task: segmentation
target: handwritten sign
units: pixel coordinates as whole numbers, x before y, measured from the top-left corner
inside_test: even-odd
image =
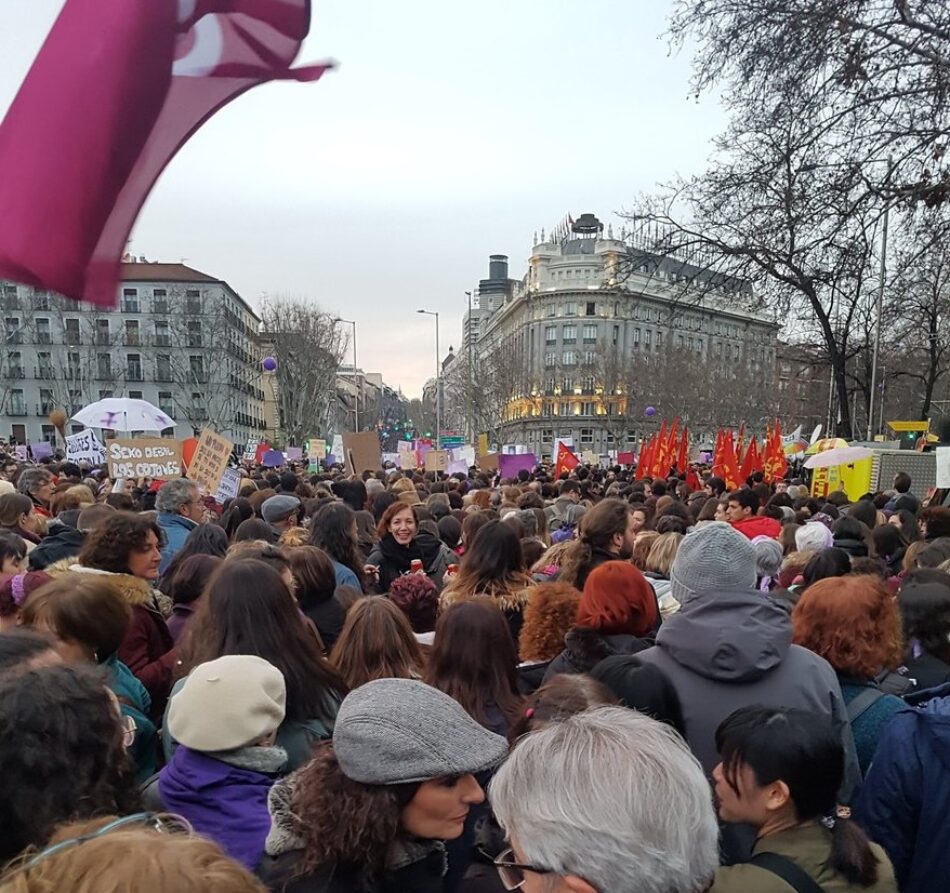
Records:
[[[187,477],[195,482],[204,494],[214,494],[217,490],[223,474],[227,467],[233,446],[231,441],[206,428],[201,433],[196,450],[187,471]]]
[[[936,457],[936,486],[939,488],[950,488],[950,447],[939,447],[935,449]]]
[[[14,448],[14,456],[17,461],[22,462],[28,461],[28,447],[25,445],[16,445]]]
[[[53,456],[53,449],[51,444],[46,441],[40,441],[30,444],[30,451],[34,461],[38,461],[43,458]]]
[[[449,461],[449,452],[445,450],[429,450],[425,456],[425,472],[444,472],[447,470]]]
[[[256,437],[248,437],[242,457],[243,462],[254,462],[257,452],[259,441]]]
[[[162,438],[136,438],[132,439],[115,439],[108,441],[107,453],[109,474],[112,479],[149,477],[161,480],[167,480],[179,477],[181,473],[181,446],[178,441]]]
[[[327,450],[327,444],[325,439],[310,438],[308,442],[308,456],[311,461],[317,461],[321,460],[326,456]]]
[[[93,465],[98,465],[105,462],[105,449],[92,429],[87,429],[78,433],[69,435],[65,438],[66,446],[66,460],[75,463],[86,461]]]
[[[217,503],[223,505],[226,500],[236,498],[239,492],[241,481],[241,476],[238,470],[229,467],[224,469],[216,492],[214,498]]]

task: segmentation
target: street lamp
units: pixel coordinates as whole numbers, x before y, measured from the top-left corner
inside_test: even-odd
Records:
[[[334,318],[333,323],[344,323],[352,326],[353,352],[353,373],[354,381],[357,391],[355,399],[354,416],[354,426],[355,432],[359,432],[359,405],[361,393],[361,384],[358,376],[357,365],[356,321],[348,320],[341,318]]]
[[[441,368],[439,346],[439,313],[435,311],[431,311],[423,309],[419,309],[416,313],[434,316],[435,320],[436,378],[436,449],[441,450]]]

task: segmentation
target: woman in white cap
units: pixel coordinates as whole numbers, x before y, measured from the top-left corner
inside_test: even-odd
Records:
[[[269,799],[272,824],[259,874],[277,893],[443,893],[447,862],[444,842],[461,836],[470,807],[484,801],[484,794],[473,774],[496,766],[507,753],[507,742],[472,719],[453,698],[419,681],[408,679],[377,679],[358,688],[345,697],[337,717],[332,742],[320,746],[311,762],[272,788]]]

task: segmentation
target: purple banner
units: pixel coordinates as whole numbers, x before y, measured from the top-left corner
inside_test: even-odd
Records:
[[[284,458],[283,453],[277,450],[268,450],[263,454],[261,464],[266,467],[278,467],[284,464]]]
[[[511,478],[516,477],[518,472],[524,468],[530,472],[538,463],[537,458],[531,453],[524,454],[504,455],[499,455],[498,460],[498,464],[499,474],[501,478]]]

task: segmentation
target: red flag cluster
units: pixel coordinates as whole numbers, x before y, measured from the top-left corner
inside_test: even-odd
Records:
[[[732,431],[717,431],[712,467],[713,474],[725,481],[727,489],[734,490],[741,486],[749,476],[761,470],[767,483],[781,479],[787,471],[787,461],[784,453],[779,422],[775,420],[774,426],[768,424],[760,446],[757,442],[754,434],[744,443],[744,425],[740,427],[735,441]]]
[[[667,430],[666,420],[662,420],[659,432],[653,435],[641,448],[635,476],[637,480],[644,477],[663,478],[669,476],[674,464],[679,472],[687,471],[689,451],[689,439],[688,430],[685,425],[679,431],[679,421],[677,417]]]

